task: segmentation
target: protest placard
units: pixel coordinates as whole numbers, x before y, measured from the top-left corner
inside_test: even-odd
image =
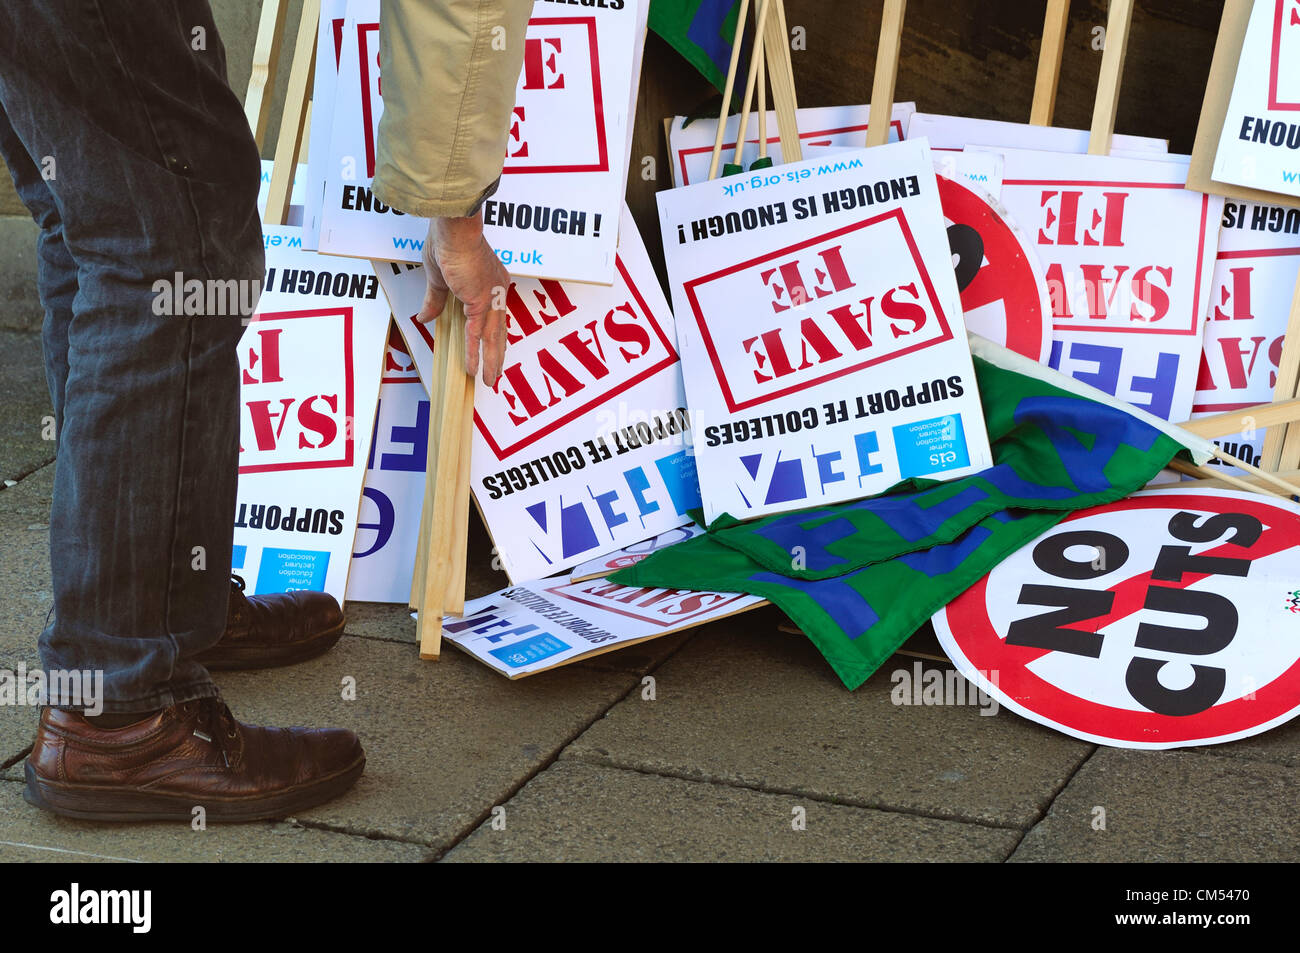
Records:
[[[608,287],[519,278],[506,291],[508,347],[505,368],[495,387],[476,389],[471,464],[472,489],[507,575],[513,581],[540,578],[689,522],[686,512],[699,504],[690,423],[681,382],[673,320],[631,216],[624,208],[615,284]],[[414,321],[426,288],[423,269],[381,264],[377,267],[408,346],[426,382],[432,378],[432,328]]]
[[[1213,164],[1213,178],[1217,181],[1300,197],[1300,0],[1256,0],[1251,12]]]
[[[1076,513],[1016,552],[932,618],[944,651],[966,677],[1022,716],[1094,743],[1133,748],[1167,748],[1222,742],[1251,736],[1287,721],[1300,710],[1300,641],[1278,635],[1294,631],[1300,607],[1300,505],[1283,499],[1233,491],[1161,489]]]
[[[1290,306],[1300,268],[1300,209],[1229,200],[1225,203],[1202,357],[1192,417],[1208,416],[1271,402],[1276,385]],[[1214,441],[1228,453],[1258,466],[1265,434],[1263,427],[1252,427],[1240,433],[1225,436]]]
[[[639,63],[648,0],[566,9],[546,0],[537,0],[528,29],[500,187],[483,205],[484,234],[511,274],[611,284],[612,280],[636,88],[632,68]],[[378,127],[383,107],[377,58],[378,22],[358,18],[351,4],[343,34],[321,218],[320,249],[328,253],[394,261],[420,261],[428,221],[408,216],[379,202],[371,192]]]
[[[917,112],[911,116],[907,129],[908,139],[925,137],[934,150],[960,150],[970,146],[999,147],[1082,154],[1088,151],[1089,131],[1083,130]],[[1111,149],[1162,154],[1167,152],[1167,140],[1124,135],[1114,135]],[[996,198],[999,192],[988,189]]]
[[[425,481],[428,445],[429,401],[415,365],[396,326],[391,324],[378,405],[346,594],[350,600],[406,604],[410,594]]]
[[[327,168],[329,163],[338,72],[344,28],[350,0],[321,0],[312,93],[312,107],[307,166],[307,188],[304,195],[302,220],[304,249],[314,250],[319,247],[320,220]],[[352,0],[356,22],[378,22],[378,0]]]
[[[804,108],[795,110],[804,160],[819,157],[834,151],[862,146],[868,125],[870,110],[868,105]],[[678,115],[671,120],[669,135],[669,150],[674,187],[706,180],[717,129],[717,119],[711,118],[688,120]],[[915,102],[895,103],[891,115],[890,141],[902,141],[907,123],[915,109]],[[784,162],[778,134],[776,111],[767,112],[768,154],[777,165]],[[723,154],[730,163],[734,154],[741,115],[735,114],[728,118],[724,128]],[[756,116],[751,121],[742,154],[743,165],[747,168],[758,157],[759,145]]]
[[[235,517],[233,570],[245,579],[249,592],[261,593],[303,589],[322,590],[343,601],[374,422],[390,309],[368,264],[302,251],[300,228],[268,225],[263,229],[267,266],[260,304],[240,341],[238,353],[241,378],[241,426],[238,501]]]
[[[561,578],[524,583],[466,603],[464,618],[445,617],[443,637],[507,678],[519,678],[746,611],[765,603],[763,598],[741,594],[625,586],[600,578],[577,582]]]
[[[704,528],[693,522],[684,525],[587,561],[574,568],[570,573],[570,581],[577,582],[592,578],[602,577],[635,564],[653,552],[697,536],[704,532]]]
[[[954,477],[984,468],[990,460],[930,150],[924,142],[899,142],[660,192],[658,203],[689,405],[695,417],[697,463],[707,523],[724,513],[743,518],[867,496],[908,477]]]
[[[295,225],[301,222],[303,215],[303,205],[306,193],[307,172],[305,165],[299,164],[296,168],[291,188],[289,213],[285,225]],[[261,175],[257,203],[259,215],[264,217],[269,192],[272,172],[274,164],[272,160],[261,160]]]
[[[1190,415],[1202,348],[1203,318],[1208,308],[1223,199],[1185,190],[1187,162],[1007,149],[999,149],[1005,160],[1002,202],[1033,239],[1044,268],[1054,317],[1051,366],[1167,420],[1185,420]]]
[[[943,168],[952,158],[996,154],[971,152],[940,156],[938,185],[967,330],[980,335],[1035,361],[1046,362],[1050,353],[1052,334],[1052,313],[1046,282],[1034,247],[999,202],[965,177],[964,183],[943,173]]]

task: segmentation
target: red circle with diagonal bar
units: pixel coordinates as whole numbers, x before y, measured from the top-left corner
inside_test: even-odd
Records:
[[[965,226],[974,230],[982,241],[982,261],[969,284],[961,289],[960,298],[968,329],[1033,360],[1046,363],[1051,347],[1051,309],[1047,286],[1036,253],[1011,220],[1008,212],[989,194],[939,173],[937,177],[940,201],[947,224]]]
[[[1251,736],[1300,714],[1300,619],[1287,604],[1300,580],[1300,506],[1281,499],[1231,491],[1156,490],[1076,513],[1020,550],[932,617],[941,643],[962,674],[1017,713],[1086,740],[1123,747],[1166,748],[1226,741]],[[1141,610],[1153,575],[1150,562],[1131,557],[1123,579],[1108,587],[1115,597],[1108,613],[1065,624],[1070,630],[1099,633],[1104,639],[1097,659],[1006,643],[1006,627],[993,621],[1003,607],[1017,604],[1022,585],[1038,581],[1063,581],[1024,560],[1038,543],[1069,528],[1116,532],[1116,523],[1130,526],[1130,535],[1119,537],[1134,546],[1184,542],[1180,536],[1151,541],[1152,511],[1190,511],[1198,517],[1236,513],[1258,518],[1264,528],[1257,540],[1245,547],[1216,537],[1197,556],[1249,559],[1253,575],[1250,599],[1237,599],[1239,620],[1231,642],[1218,654],[1178,656],[1158,651],[1155,661],[1202,663],[1235,661],[1233,691],[1248,683],[1251,689],[1235,695],[1225,689],[1220,701],[1193,715],[1158,714],[1125,696],[1131,707],[1104,703],[1086,694],[1117,696],[1123,685],[1093,683],[1094,693],[1077,690],[1097,675],[1103,661],[1123,661],[1128,643],[1122,642],[1113,659],[1104,660],[1107,637]],[[1264,668],[1258,660],[1262,646],[1273,653],[1273,677],[1242,677],[1238,667],[1243,661]],[[1187,588],[1210,577],[1206,573],[1185,572],[1177,583],[1160,580],[1161,587]],[[1051,655],[1053,676],[1033,664]]]

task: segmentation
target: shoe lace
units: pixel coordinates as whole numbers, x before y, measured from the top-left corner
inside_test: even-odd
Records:
[[[238,756],[239,725],[226,704],[219,698],[207,698],[185,703],[182,707],[186,712],[196,716],[192,735],[215,745],[220,753],[226,767],[233,767]]]

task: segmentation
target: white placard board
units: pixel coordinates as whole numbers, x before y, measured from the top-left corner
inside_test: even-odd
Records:
[[[523,583],[466,603],[463,617],[445,617],[442,637],[504,676],[514,679],[689,628],[757,607],[766,601],[760,597],[735,593],[703,592],[624,586],[601,578],[575,582],[562,578]]]
[[[1053,312],[1052,367],[1167,420],[1182,421],[1190,416],[1201,352],[1204,316],[1208,308],[1223,198],[1185,190],[1187,162],[1000,149],[1005,161],[1002,202],[1035,244],[1045,271]]]
[[[570,580],[575,582],[605,576],[636,564],[647,556],[659,550],[702,534],[705,529],[692,521],[684,525],[590,560],[574,568],[570,573]]]
[[[672,317],[630,214],[625,208],[615,284],[610,287],[519,278],[513,282],[506,296],[509,341],[503,373],[494,389],[480,383],[476,390],[471,465],[472,489],[505,571],[512,582],[543,577],[687,523],[687,511],[699,505],[690,422],[683,392]],[[422,268],[378,264],[378,269],[401,330],[426,383],[432,379],[433,328],[412,320],[424,297],[425,279]]]
[[[610,284],[614,279],[614,256],[618,238],[619,214],[626,185],[628,151],[635,90],[632,69],[640,60],[646,0],[619,6],[564,7],[546,0],[537,0],[529,26],[500,187],[483,205],[485,236],[511,274]],[[383,107],[377,68],[378,22],[355,21],[350,7],[343,38],[322,209],[320,247],[324,252],[382,260],[420,262],[428,221],[403,214],[377,201],[371,192],[378,127]]]
[[[870,112],[869,105],[801,108],[795,111],[803,159],[816,158],[841,149],[855,149],[864,147]],[[706,180],[717,129],[717,119],[696,119],[687,124],[686,117],[676,116],[671,121],[669,140],[672,182],[675,187]],[[902,141],[907,123],[915,109],[915,102],[894,103],[891,115],[890,141]],[[758,113],[751,112],[746,134],[746,144],[742,151],[742,162],[747,170],[759,154]],[[740,118],[739,114],[733,114],[726,120],[719,174],[723,164],[733,161]],[[775,110],[767,112],[768,154],[777,166],[784,163]]]
[[[302,251],[299,227],[263,226],[267,268],[260,304],[239,343],[238,358],[241,377],[241,416],[238,497],[235,517],[233,570],[245,579],[250,594],[305,589],[326,591],[343,603],[372,431],[389,320],[389,307],[368,264]]]
[[[1225,204],[1211,294],[1202,360],[1192,416],[1209,416],[1272,401],[1288,318],[1300,265],[1300,209],[1229,200]],[[1226,435],[1214,441],[1228,453],[1258,466],[1265,434],[1260,428],[1254,432]]]
[[[1300,611],[1300,505],[1273,496],[1222,490],[1163,489],[1139,493],[1115,503],[1080,511],[1017,551],[932,618],[939,641],[960,672],[1017,714],[1091,742],[1121,747],[1157,749],[1223,742],[1250,736],[1287,721],[1300,711],[1300,642],[1293,638]]]
[[[335,96],[344,29],[350,4],[355,22],[376,22],[378,18],[378,0],[321,0],[312,93],[310,133],[308,147],[308,171],[302,219],[304,248],[315,251],[319,244],[320,219],[327,167],[330,156]]]
[[[968,347],[930,149],[924,142],[907,141],[853,151],[658,193],[659,211],[689,405],[695,417],[696,451],[706,524],[726,512],[738,519],[852,499],[883,491],[905,477],[953,478],[985,468],[991,459]]]
[[[425,486],[428,443],[429,401],[417,370],[395,325],[390,328],[373,439],[370,451],[347,590],[348,600],[407,604],[409,600]]]
[[[294,178],[291,184],[290,205],[285,225],[299,225],[303,218],[303,204],[305,200],[307,181],[307,169],[302,163],[296,167]],[[261,163],[261,175],[257,200],[258,215],[264,218],[274,164],[273,161],[264,159]]]
[[[915,112],[910,118],[907,130],[907,138],[925,137],[936,152],[947,150],[962,150],[969,146],[1011,148],[1082,154],[1088,152],[1089,131],[1021,123]],[[1118,150],[1162,154],[1168,151],[1168,140],[1117,134],[1112,137],[1112,151]],[[999,194],[990,188],[995,197]]]
[[[1213,178],[1218,181],[1300,197],[1300,0],[1256,0],[1251,12],[1213,166]]]

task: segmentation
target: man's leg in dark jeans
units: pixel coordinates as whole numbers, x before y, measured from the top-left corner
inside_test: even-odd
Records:
[[[217,689],[195,656],[221,639],[226,629],[240,415],[236,345],[244,326],[240,315],[169,316],[154,305],[176,280],[260,282],[264,261],[255,199],[259,180],[258,154],[238,100],[226,83],[224,53],[205,0],[43,0],[0,6],[0,143],[21,195],[41,227],[40,271],[47,369],[59,430],[50,538],[55,611],[40,641],[42,666],[51,670],[103,670],[105,713],[149,713],[178,706],[205,723],[195,730],[200,738],[239,731],[200,699],[216,697]]]

